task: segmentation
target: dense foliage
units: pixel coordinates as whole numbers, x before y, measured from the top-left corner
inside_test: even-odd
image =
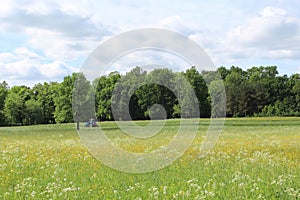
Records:
[[[218,92],[219,81],[218,76],[222,79],[226,89],[227,107],[226,113],[228,117],[263,116],[300,116],[300,74],[287,75],[279,76],[276,66],[258,67],[253,67],[245,71],[238,67],[233,66],[229,69],[221,67],[216,71],[205,71],[199,72],[194,66],[182,73],[175,73],[168,69],[156,69],[148,73],[137,67],[125,75],[113,72],[106,76],[102,76],[91,83],[79,72],[66,77],[61,83],[54,82],[38,84],[31,88],[24,86],[14,86],[10,88],[5,81],[0,84],[0,125],[24,125],[58,123],[78,122],[87,120],[91,117],[95,117],[99,120],[122,120],[128,120],[128,115],[123,115],[128,109],[132,119],[137,120],[148,119],[161,111],[161,106],[152,106],[159,104],[164,106],[166,118],[176,118],[181,116],[194,117],[193,110],[184,109],[189,113],[182,113],[181,106],[189,107],[188,101],[179,105],[178,94],[188,99],[189,95],[183,88],[184,84],[179,84],[183,80],[179,77],[184,77],[191,85],[199,102],[200,117],[210,117],[212,113],[220,112],[215,108],[211,108],[211,101],[210,94]],[[95,101],[95,109],[87,108],[83,105],[89,105],[90,101]],[[112,103],[119,116],[113,116],[111,107]],[[79,92],[72,89],[76,86],[80,88]]]

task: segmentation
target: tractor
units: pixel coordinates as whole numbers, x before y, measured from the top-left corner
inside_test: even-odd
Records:
[[[96,120],[92,118],[93,119],[91,119],[87,122],[86,123],[85,127],[99,127],[99,126],[96,122]]]

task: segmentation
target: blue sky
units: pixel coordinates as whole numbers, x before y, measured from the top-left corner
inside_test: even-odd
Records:
[[[24,84],[32,86],[36,83],[46,81],[61,81],[63,77],[79,70],[88,55],[105,40],[125,31],[140,28],[164,28],[176,31],[183,34],[196,42],[204,49],[214,62],[217,67],[222,65],[228,67],[235,65],[246,69],[252,66],[269,65],[277,65],[281,74],[287,74],[300,73],[300,4],[298,0],[240,1],[198,1],[194,0],[186,1],[139,1],[135,0],[87,1],[49,0],[40,1],[26,0],[15,1],[11,0],[2,0],[0,7],[0,81],[6,80],[11,86]],[[144,63],[150,62],[148,57]],[[127,61],[126,65],[130,65]]]

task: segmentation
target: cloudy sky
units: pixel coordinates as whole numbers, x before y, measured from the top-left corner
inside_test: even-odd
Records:
[[[95,0],[91,1],[45,0],[41,1],[27,0],[2,0],[0,6],[0,81],[6,80],[11,86],[24,84],[30,86],[38,82],[49,81],[61,81],[63,77],[74,72],[78,71],[89,54],[104,41],[120,33],[139,28],[164,28],[181,33],[198,43],[212,59],[216,66],[239,66],[245,69],[252,66],[269,65],[278,65],[280,74],[300,73],[300,0],[238,1],[223,1],[219,0],[209,1],[200,1],[196,0],[184,1],[167,0],[161,1],[116,0],[108,1]]]

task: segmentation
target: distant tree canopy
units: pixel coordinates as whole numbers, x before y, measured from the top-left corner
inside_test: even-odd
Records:
[[[297,93],[297,85],[299,85],[300,79],[300,74],[295,74],[289,77],[285,75],[279,77],[276,65],[266,67],[253,67],[245,71],[236,67],[232,67],[227,70],[222,68],[223,73],[222,77],[225,85],[227,98],[227,116],[241,117],[250,116],[300,116],[299,107],[299,99]]]
[[[65,77],[61,83],[54,82],[37,84],[32,88],[24,86],[15,86],[10,88],[5,81],[0,84],[0,125],[24,125],[58,123],[64,123],[85,121],[94,116],[99,120],[127,120],[131,118],[135,120],[145,120],[161,112],[161,107],[153,105],[160,104],[164,109],[167,118],[190,117],[197,117],[192,101],[187,101],[194,95],[198,101],[200,116],[205,117],[217,116],[225,107],[212,106],[215,100],[211,98],[211,94],[217,96],[221,94],[218,86],[222,83],[217,77],[222,79],[226,90],[226,117],[267,116],[300,116],[300,74],[287,75],[279,76],[276,66],[254,67],[246,70],[233,66],[229,68],[221,67],[214,71],[205,71],[199,72],[196,67],[192,67],[184,72],[174,72],[168,69],[155,69],[149,73],[137,67],[124,75],[114,72],[106,76],[102,76],[92,82],[88,81],[82,73],[75,73]],[[194,94],[187,91],[188,86],[193,89]],[[90,108],[91,102],[94,108]],[[113,115],[113,111],[118,114]]]

